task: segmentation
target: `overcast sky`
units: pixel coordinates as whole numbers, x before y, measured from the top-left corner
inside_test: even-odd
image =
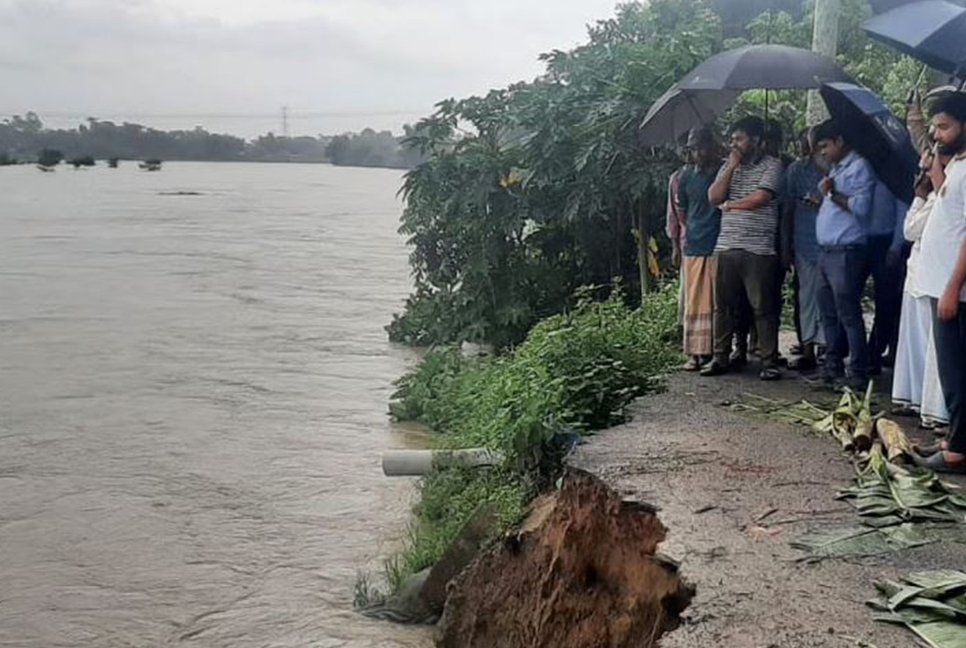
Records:
[[[51,125],[76,124],[79,114],[134,121],[165,128],[191,128],[196,125],[249,137],[268,130],[281,131],[281,106],[290,106],[292,134],[336,133],[368,126],[398,130],[402,123],[424,116],[439,99],[477,94],[519,80],[534,78],[542,69],[536,55],[554,48],[568,48],[584,40],[587,24],[612,15],[615,0],[0,0],[0,117],[35,109]]]

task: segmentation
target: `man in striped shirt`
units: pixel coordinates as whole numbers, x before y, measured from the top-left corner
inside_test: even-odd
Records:
[[[779,222],[778,199],[782,176],[782,164],[779,159],[766,155],[763,149],[764,122],[758,117],[747,117],[735,123],[730,129],[731,153],[708,192],[709,201],[721,210],[721,228],[715,251],[717,270],[715,287],[714,338],[714,359],[701,373],[707,377],[727,373],[733,333],[737,319],[736,307],[743,293],[751,305],[758,334],[762,380],[775,380],[781,377],[777,366],[778,352],[778,320],[773,316],[777,307],[774,283],[778,280],[780,266],[776,246]]]

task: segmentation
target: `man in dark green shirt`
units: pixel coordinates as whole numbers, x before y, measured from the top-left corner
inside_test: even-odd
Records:
[[[715,264],[713,256],[721,225],[721,212],[708,200],[708,189],[715,180],[720,166],[718,148],[710,129],[694,129],[689,136],[687,146],[691,164],[682,172],[678,194],[679,207],[688,233],[683,252],[685,291],[684,326],[684,351],[690,358],[684,369],[697,370],[710,359],[713,349],[713,327]]]

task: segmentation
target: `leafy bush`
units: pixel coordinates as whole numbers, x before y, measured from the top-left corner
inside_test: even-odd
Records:
[[[408,548],[386,567],[391,584],[397,585],[407,575],[433,564],[473,513],[485,501],[495,504],[505,527],[515,522],[536,490],[560,466],[555,435],[600,429],[624,420],[624,409],[635,397],[655,388],[661,375],[679,360],[676,317],[677,288],[673,285],[648,296],[640,310],[630,310],[618,289],[606,301],[593,301],[583,290],[573,311],[548,318],[535,326],[521,346],[501,357],[473,360],[463,359],[455,348],[432,349],[415,371],[400,380],[391,408],[396,418],[421,421],[440,433],[439,444],[448,448],[486,447],[504,453],[506,462],[494,470],[440,470],[422,481],[420,502],[415,506]]]
[[[487,503],[492,504],[497,513],[501,529],[508,529],[521,519],[526,505],[537,491],[533,483],[526,475],[501,469],[485,471],[454,468],[437,472],[420,483],[420,499],[413,509],[414,519],[410,526],[406,550],[386,562],[386,579],[392,591],[396,590],[405,578],[436,563],[467,521],[479,507]]]
[[[538,466],[547,443],[555,433],[600,429],[623,420],[623,409],[630,401],[653,385],[655,379],[680,357],[676,347],[676,294],[671,287],[650,295],[642,308],[632,311],[626,306],[619,290],[605,301],[592,301],[584,290],[575,310],[548,318],[536,325],[521,346],[501,357],[471,361],[461,358],[458,350],[450,348],[431,349],[417,369],[400,380],[390,410],[400,420],[417,420],[448,436],[443,443],[452,447],[484,446],[498,450],[522,466]]]

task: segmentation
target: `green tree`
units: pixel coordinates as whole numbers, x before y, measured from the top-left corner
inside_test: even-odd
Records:
[[[54,149],[42,149],[38,155],[38,165],[45,167],[53,167],[58,165],[65,158],[61,151]]]
[[[704,59],[725,48],[754,42],[810,46],[813,7],[799,13],[767,11],[750,19],[740,31],[732,27],[727,40],[722,18],[711,8],[726,5],[698,0],[654,0],[646,5],[636,2],[618,5],[615,16],[590,26],[587,43],[568,51],[555,50],[542,56],[547,71],[535,81],[493,91],[485,96],[439,102],[434,113],[414,126],[405,142],[425,157],[425,162],[407,174],[402,192],[407,201],[400,231],[408,236],[416,290],[389,328],[391,339],[417,344],[470,340],[505,347],[520,341],[534,321],[567,308],[575,288],[581,285],[605,285],[618,278],[633,296],[640,295],[637,240],[643,240],[645,251],[662,227],[667,176],[679,162],[668,149],[641,147],[637,129],[648,108],[672,83]],[[840,64],[898,109],[918,68],[903,57],[867,39],[858,26],[872,13],[866,0],[842,0]],[[770,92],[767,111],[791,129],[805,126],[805,92]],[[764,114],[765,93],[746,92],[723,122],[743,114]],[[667,253],[666,241],[658,240],[658,257]],[[729,19],[738,15],[729,4]]]

